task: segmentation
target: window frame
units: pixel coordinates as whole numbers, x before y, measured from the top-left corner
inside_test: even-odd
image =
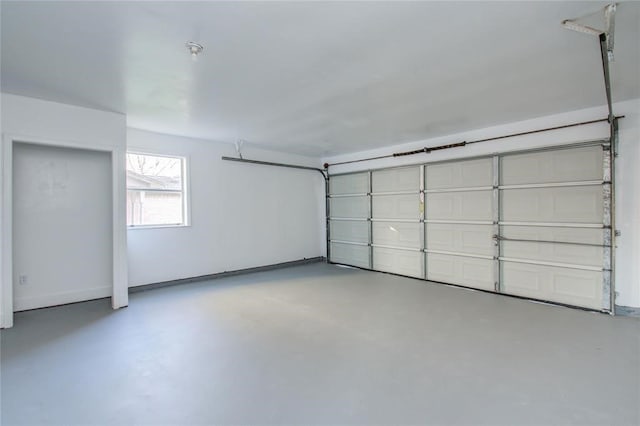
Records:
[[[182,194],[182,223],[176,224],[154,224],[134,225],[126,224],[127,230],[157,229],[168,228],[183,228],[191,226],[190,191],[189,166],[190,156],[162,153],[146,150],[127,149],[125,155],[125,160],[128,161],[126,158],[129,154],[177,159],[181,161],[181,178],[182,187],[180,190],[130,189],[125,178],[125,192],[126,202],[128,205],[128,195],[129,191],[146,192],[159,192],[178,193]]]

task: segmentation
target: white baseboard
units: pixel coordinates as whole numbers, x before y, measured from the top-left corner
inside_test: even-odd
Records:
[[[14,301],[14,312],[53,306],[89,300],[107,297],[111,297],[113,291],[112,286],[105,286],[103,287],[97,287],[76,291],[72,291],[41,295],[33,297],[17,298]]]

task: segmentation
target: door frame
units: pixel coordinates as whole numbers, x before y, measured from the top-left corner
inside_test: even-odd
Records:
[[[54,140],[15,134],[5,134],[2,140],[2,145],[0,151],[0,174],[2,182],[0,205],[0,328],[8,328],[13,326],[13,224],[13,148],[15,143],[24,143],[49,147],[69,148],[109,153],[111,161],[112,207],[112,225],[113,229],[112,244],[113,273],[112,294],[111,300],[113,310],[128,306],[128,280],[126,218],[126,200],[125,183],[126,175],[125,150],[114,146],[93,145],[88,147],[86,143],[72,141]]]

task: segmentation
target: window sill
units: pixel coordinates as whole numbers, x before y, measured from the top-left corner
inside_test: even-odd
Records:
[[[136,230],[155,229],[180,228],[184,228],[191,227],[191,225],[189,224],[181,224],[179,225],[143,225],[127,226],[127,230]]]

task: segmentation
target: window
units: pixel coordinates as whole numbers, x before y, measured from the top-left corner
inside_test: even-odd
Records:
[[[147,226],[182,226],[187,225],[186,214],[186,203],[185,180],[186,158],[132,153],[127,153],[127,223],[128,227]]]

